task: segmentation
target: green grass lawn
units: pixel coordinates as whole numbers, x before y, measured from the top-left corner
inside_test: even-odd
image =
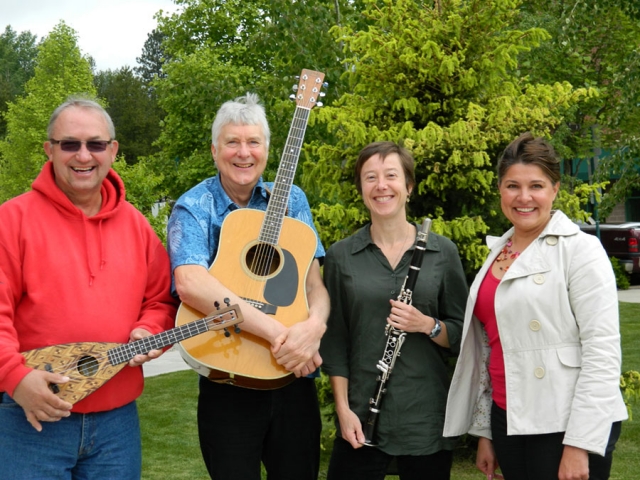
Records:
[[[209,478],[200,454],[197,436],[196,417],[197,389],[197,374],[190,370],[147,378],[145,390],[138,403],[141,422],[143,449],[143,480],[172,479],[205,480]],[[633,404],[635,421],[626,421],[615,453],[611,480],[631,480],[637,478],[640,471],[640,401]],[[640,371],[640,304],[620,303],[623,361],[623,371],[632,370]],[[455,459],[452,475],[452,480],[480,480],[485,478],[475,469],[473,448],[462,445],[455,453]],[[320,477],[325,479],[331,441],[325,438]],[[226,415],[225,411],[221,410],[219,415]],[[397,477],[388,476],[390,480]]]

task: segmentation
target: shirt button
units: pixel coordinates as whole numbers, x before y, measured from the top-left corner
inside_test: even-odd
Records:
[[[394,294],[395,294],[395,290],[393,290],[389,293]]]
[[[545,282],[545,278],[543,274],[535,274],[533,278],[534,283],[538,284],[539,285],[543,284]]]
[[[536,367],[534,370],[534,374],[536,378],[541,379],[544,377],[545,373],[545,371],[543,367]]]
[[[558,241],[558,238],[554,236],[548,236],[546,239],[546,243],[551,246],[553,246],[557,245]]]
[[[537,320],[531,320],[529,324],[530,329],[535,332],[539,331],[541,328],[541,323]]]

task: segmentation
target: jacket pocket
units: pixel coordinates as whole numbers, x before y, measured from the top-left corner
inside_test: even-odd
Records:
[[[570,346],[566,347],[558,348],[556,351],[559,359],[562,364],[568,367],[581,367],[582,363],[581,346]]]

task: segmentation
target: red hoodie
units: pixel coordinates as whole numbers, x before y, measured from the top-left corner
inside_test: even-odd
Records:
[[[88,217],[74,205],[56,185],[51,162],[47,162],[32,186],[33,190],[0,205],[0,390],[12,395],[17,385],[31,369],[25,366],[21,352],[52,345],[86,341],[128,343],[133,328],[143,328],[154,334],[173,327],[177,303],[170,294],[170,265],[166,250],[142,214],[126,201],[123,182],[113,169],[109,172],[101,188],[103,203],[98,215]],[[127,367],[92,394],[74,405],[72,412],[85,413],[110,410],[131,402],[141,394],[143,389],[142,367]]]

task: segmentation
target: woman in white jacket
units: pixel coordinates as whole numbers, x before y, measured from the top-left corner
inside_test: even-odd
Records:
[[[448,397],[444,436],[454,436],[467,433],[480,437],[476,465],[491,479],[499,466],[506,480],[602,480],[609,478],[613,450],[620,433],[620,422],[628,417],[619,387],[621,357],[616,283],[609,260],[598,239],[582,232],[561,211],[551,211],[559,187],[560,165],[553,148],[544,140],[525,132],[506,148],[498,164],[498,180],[502,211],[514,226],[493,244],[491,252],[471,288],[466,310],[461,350]]]

